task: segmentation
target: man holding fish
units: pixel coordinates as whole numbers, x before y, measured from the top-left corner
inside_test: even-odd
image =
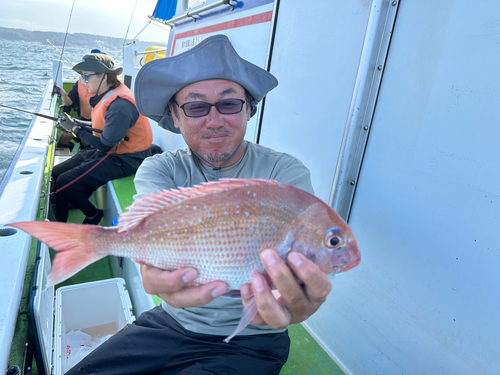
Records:
[[[238,57],[226,36],[219,35],[207,39],[186,53],[161,61],[141,72],[136,81],[136,90],[140,111],[153,118],[157,115],[160,125],[176,133],[180,131],[189,148],[167,156],[163,155],[150,161],[137,173],[135,183],[139,195],[180,186],[191,186],[221,178],[260,178],[277,180],[313,192],[308,169],[294,157],[277,153],[243,140],[247,123],[258,102],[278,83],[274,76]],[[141,264],[144,285],[147,293],[159,295],[165,302],[161,306],[187,331],[208,336],[206,352],[208,359],[206,364],[199,358],[193,359],[192,367],[198,369],[199,373],[221,373],[230,369],[236,373],[261,371],[266,374],[278,373],[288,357],[289,339],[285,329],[289,324],[301,322],[314,313],[325,300],[332,286],[326,275],[311,262],[296,253],[291,253],[287,259],[293,270],[309,286],[304,288],[299,286],[293,273],[275,251],[270,249],[261,252],[261,258],[271,279],[281,293],[281,298],[277,300],[265,278],[258,274],[253,276],[251,285],[244,284],[241,291],[243,301],[248,302],[253,294],[259,311],[250,327],[243,331],[247,336],[237,336],[229,343],[238,346],[239,351],[232,348],[217,354],[217,360],[209,352],[214,347],[210,340],[220,341],[222,336],[230,335],[241,316],[240,301],[223,298],[214,299],[227,292],[227,286],[224,282],[216,281],[200,286],[192,286],[192,282],[198,277],[198,270],[190,268],[169,272]],[[157,81],[158,93],[151,86],[153,80]],[[162,100],[150,100],[158,95],[162,95]],[[168,101],[166,113],[161,112]],[[188,373],[190,366],[182,370]]]
[[[135,183],[138,194],[128,212],[121,215],[117,229],[81,225],[66,231],[61,223],[15,224],[65,254],[66,264],[54,262],[48,283],[59,282],[78,269],[108,254],[131,257],[140,263],[145,291],[163,298],[162,305],[144,313],[72,368],[67,374],[256,374],[278,374],[288,357],[290,342],[286,329],[288,325],[302,322],[316,312],[330,293],[331,287],[327,274],[345,271],[359,264],[360,257],[356,242],[347,224],[327,205],[314,196],[308,169],[296,158],[244,140],[247,122],[256,111],[256,104],[279,83],[273,75],[241,58],[224,35],[214,35],[186,52],[173,57],[151,61],[141,69],[135,82],[135,97],[139,111],[172,132],[182,134],[189,148],[156,155],[145,160],[136,174]],[[80,231],[87,231],[85,238],[95,239],[95,244],[85,243],[86,248],[96,248],[96,254],[86,254],[87,259],[69,262],[71,248],[59,245],[66,234],[81,238]],[[48,234],[58,224],[57,236]]]

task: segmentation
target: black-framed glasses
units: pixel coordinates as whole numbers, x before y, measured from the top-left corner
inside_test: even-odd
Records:
[[[86,82],[89,82],[91,76],[94,76],[102,74],[100,73],[94,73],[92,74],[81,74],[82,79]]]
[[[210,103],[199,101],[190,102],[180,105],[174,100],[175,104],[181,108],[184,112],[187,117],[202,117],[207,115],[210,111],[212,106],[215,106],[218,112],[222,114],[236,114],[242,111],[243,105],[246,101],[241,99],[224,99],[214,103]]]

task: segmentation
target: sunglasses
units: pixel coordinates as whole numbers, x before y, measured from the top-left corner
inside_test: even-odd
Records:
[[[89,82],[91,76],[94,76],[102,74],[100,73],[95,73],[91,74],[83,74],[81,75],[82,79],[86,82]]]
[[[241,99],[224,99],[214,103],[210,103],[199,101],[190,102],[180,105],[174,100],[175,104],[181,108],[184,112],[187,117],[202,117],[208,115],[213,105],[219,113],[224,114],[234,114],[238,113],[242,111],[243,105],[246,101]]]

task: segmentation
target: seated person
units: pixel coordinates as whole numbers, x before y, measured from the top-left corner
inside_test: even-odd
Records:
[[[109,181],[134,174],[144,159],[151,155],[152,131],[149,120],[138,113],[133,93],[117,78],[123,69],[115,66],[114,59],[101,53],[86,54],[81,62],[72,68],[81,74],[85,86],[90,93],[95,94],[90,100],[92,111],[92,127],[96,130],[91,134],[87,133],[82,126],[68,119],[62,125],[67,131],[75,134],[93,147],[79,152],[69,159],[53,168],[52,177],[55,184],[55,216],[57,221],[66,222],[70,203],[85,214],[84,224],[98,224],[103,216],[103,211],[96,208],[88,199],[95,190]]]
[[[58,86],[62,101],[65,106],[65,111],[69,112],[71,109],[75,109],[78,114],[78,119],[86,121],[91,121],[91,116],[92,108],[89,102],[90,98],[95,95],[89,92],[81,76],[73,86],[69,93],[66,92],[63,87]],[[58,147],[66,147],[73,148],[71,141],[80,142],[80,150],[89,147],[88,143],[75,136],[71,133],[62,133],[58,143]],[[97,49],[93,49],[90,53],[101,53],[101,51]]]

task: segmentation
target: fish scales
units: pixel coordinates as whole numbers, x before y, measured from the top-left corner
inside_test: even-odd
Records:
[[[128,211],[120,216],[118,227],[106,228],[90,225],[38,221],[13,223],[9,225],[23,230],[44,242],[58,252],[55,258],[46,285],[53,285],[63,281],[88,265],[108,255],[125,256],[161,268],[170,270],[186,267],[195,267],[199,272],[198,283],[205,283],[215,280],[225,281],[231,290],[238,290],[243,283],[250,282],[252,274],[257,272],[265,274],[265,270],[259,259],[259,251],[268,248],[275,249],[284,261],[289,251],[299,252],[317,265],[326,274],[341,272],[352,268],[360,263],[360,255],[355,238],[347,224],[325,203],[303,190],[274,181],[242,179],[229,179],[174,191],[166,191],[145,196],[135,201]],[[249,324],[258,312],[256,300],[252,297],[245,305],[242,317],[233,333],[223,341],[227,342]]]
[[[290,251],[299,252],[318,265],[321,270],[327,274],[340,272],[355,267],[360,261],[360,254],[354,237],[348,225],[337,215],[333,209],[316,197],[300,189],[274,181],[246,179],[226,179],[216,182],[211,182],[191,188],[155,193],[139,198],[119,219],[118,227],[106,228],[87,225],[51,222],[21,222],[9,224],[25,231],[44,242],[58,252],[47,282],[52,285],[65,280],[86,266],[108,255],[128,257],[159,268],[170,270],[186,267],[195,267],[199,272],[198,283],[205,283],[215,280],[222,280],[229,284],[229,289],[239,289],[242,284],[250,281],[253,273],[266,273],[259,257],[259,251],[268,248],[275,249],[283,260]]]
[[[225,280],[229,285],[229,289],[239,289],[242,284],[250,281],[251,274],[255,272],[264,273],[264,268],[258,256],[259,250],[266,248],[286,248],[286,241],[290,226],[294,226],[297,214],[306,209],[310,202],[306,198],[298,201],[287,193],[286,185],[273,185],[273,189],[263,189],[249,184],[238,188],[225,190],[206,196],[194,196],[175,205],[168,205],[149,217],[130,233],[117,237],[122,240],[110,245],[117,239],[107,239],[100,237],[103,242],[98,248],[106,249],[106,254],[121,255],[125,253],[131,257],[163,269],[176,269],[186,267],[193,267],[198,269],[200,275],[196,282],[205,283],[215,280]],[[275,190],[276,188],[283,190],[278,195]]]

